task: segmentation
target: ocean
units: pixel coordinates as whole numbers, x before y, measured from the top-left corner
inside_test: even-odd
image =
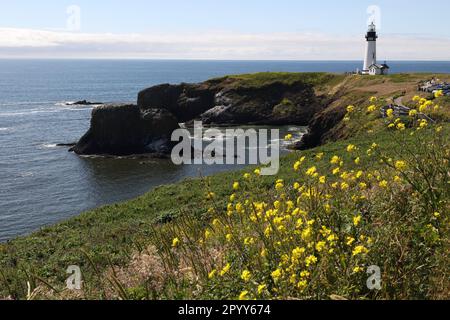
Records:
[[[67,152],[67,147],[57,147],[56,144],[76,142],[88,130],[92,106],[67,106],[66,102],[82,100],[105,102],[136,102],[138,91],[150,86],[163,83],[199,82],[222,75],[271,71],[310,72],[316,71],[331,72],[345,72],[355,70],[363,64],[358,61],[335,62],[281,61],[167,61],[133,60],[0,60],[0,242],[31,233],[42,227],[62,221],[89,209],[133,198],[163,184],[173,183],[189,177],[204,176],[223,171],[238,169],[243,166],[176,166],[166,160],[154,160],[83,157]],[[414,72],[450,73],[450,62],[389,62],[392,73]],[[282,127],[282,134],[289,132],[301,132],[304,128]]]

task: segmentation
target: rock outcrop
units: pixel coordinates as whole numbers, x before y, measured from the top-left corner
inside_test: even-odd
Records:
[[[66,105],[70,106],[81,105],[85,106],[98,105],[103,105],[103,103],[99,102],[91,102],[86,100],[83,100],[79,101],[71,103],[66,103]]]
[[[293,146],[292,149],[301,150],[305,150],[313,148],[323,144],[330,140],[337,140],[340,131],[336,129],[338,125],[342,120],[346,113],[345,108],[336,108],[334,109],[326,109],[316,114],[313,118],[308,125],[308,133],[303,136],[301,141],[300,141]]]
[[[232,81],[225,80],[221,81],[208,81],[200,84],[162,85],[147,89],[140,92],[138,98],[138,106],[142,110],[149,108],[163,108],[169,110],[181,122],[188,122],[194,120],[201,120],[204,124],[217,125],[245,125],[249,124],[272,125],[283,125],[287,124],[306,125],[312,117],[324,104],[324,98],[316,96],[313,86],[300,81],[288,84],[278,81],[255,87],[242,87],[234,85]]]
[[[109,105],[96,108],[92,111],[91,126],[89,130],[71,150],[78,154],[83,155],[105,154],[112,155],[126,155],[148,153],[165,154],[170,152],[173,146],[170,140],[172,132],[179,127],[177,119],[171,113],[164,109],[159,109],[153,108],[142,111],[135,105]]]
[[[189,123],[195,120],[199,120],[208,125],[308,125],[315,115],[330,103],[331,96],[324,90],[319,94],[316,86],[325,86],[326,81],[332,81],[338,76],[329,74],[262,73],[253,75],[233,76],[215,79],[197,84],[182,84],[176,85],[164,84],[145,89],[138,94],[137,106],[131,105],[112,105],[96,108],[92,114],[91,128],[72,150],[79,154],[108,154],[117,155],[147,153],[169,153],[174,145],[170,141],[171,133],[179,127],[179,123]]]

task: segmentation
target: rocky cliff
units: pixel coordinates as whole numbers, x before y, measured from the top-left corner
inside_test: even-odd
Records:
[[[194,120],[200,120],[209,125],[308,125],[314,116],[330,104],[333,98],[325,88],[327,84],[336,80],[340,76],[327,74],[262,73],[251,75],[231,76],[212,80],[197,84],[186,84],[174,85],[164,84],[145,89],[138,94],[137,106],[131,105],[112,105],[95,108],[92,114],[91,128],[72,150],[79,154],[110,154],[117,155],[143,153],[169,153],[172,147],[170,140],[173,130],[179,127],[177,123],[188,123]]]
[[[140,110],[136,105],[109,105],[93,109],[90,129],[71,150],[78,154],[87,155],[99,154],[118,155],[125,155],[145,153],[153,153],[164,154],[170,152],[172,144],[170,141],[172,131],[180,127],[177,120],[171,113],[164,109],[148,109],[144,111]]]

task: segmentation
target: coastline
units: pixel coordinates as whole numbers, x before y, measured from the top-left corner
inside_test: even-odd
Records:
[[[93,281],[97,276],[91,262],[86,260],[86,252],[99,268],[106,269],[111,264],[120,266],[126,265],[129,261],[130,249],[133,253],[154,231],[155,226],[160,227],[169,224],[187,212],[201,219],[209,219],[208,204],[205,202],[205,191],[208,187],[218,196],[218,207],[226,207],[230,183],[239,180],[244,172],[251,171],[254,167],[250,167],[236,172],[226,172],[202,179],[187,179],[177,184],[163,185],[133,200],[109,205],[84,212],[78,216],[53,226],[44,228],[27,236],[19,237],[0,246],[0,264],[9,276],[12,260],[23,263],[31,270],[36,270],[39,277],[48,277],[54,283],[61,285],[66,277],[65,271],[69,264],[76,264],[87,270],[86,281]],[[416,92],[413,89],[417,80],[425,78],[424,75],[396,75],[365,80],[365,78],[352,78],[345,84],[337,83],[335,88],[338,93],[340,90],[348,90],[311,120],[315,123],[343,114],[331,127],[322,128],[327,129],[315,140],[316,146],[312,145],[306,151],[296,151],[281,158],[281,171],[277,177],[293,184],[295,178],[290,169],[300,155],[312,158],[319,153],[329,154],[345,147],[349,143],[370,145],[375,138],[381,147],[390,147],[386,132],[379,131],[375,137],[368,137],[356,126],[342,125],[342,118],[346,112],[342,112],[342,105],[355,101],[355,104],[366,100],[375,91],[386,100],[405,86],[405,81],[410,89],[406,96],[409,98]],[[265,193],[273,184],[273,176],[262,179],[258,188]],[[13,278],[18,284],[24,280],[22,278]],[[357,80],[363,82],[358,91]],[[444,124],[447,133],[449,129],[448,124]],[[105,262],[104,257],[108,257],[109,260]]]
[[[304,137],[303,142],[297,143],[290,148],[290,151],[311,149],[330,142],[346,139],[353,134],[343,133],[341,129],[337,124],[342,120],[343,116],[342,112],[336,113],[336,106],[340,103],[347,103],[348,97],[343,97],[325,108],[324,112],[317,113],[308,126],[320,126],[322,121],[328,122],[329,117],[335,118],[335,121],[331,127],[324,126],[319,129],[315,129],[319,131],[319,138],[315,137],[312,142],[304,142],[309,140],[311,135],[317,136],[317,132],[312,134],[310,132]],[[420,79],[424,80],[433,77],[450,78],[450,74],[437,74],[436,73],[426,73],[396,74],[377,78],[390,79],[391,84],[400,84],[406,81],[416,81]],[[147,154],[133,154],[121,156],[106,154],[78,155],[85,158],[116,159],[126,158],[135,159],[168,159],[168,155],[160,154],[151,153]],[[282,82],[284,76],[306,74],[293,72],[285,73],[270,73],[257,73],[254,75],[269,75],[269,78],[275,76],[281,76]],[[44,229],[64,223],[90,212],[96,211],[96,209],[92,209],[83,211],[76,216],[42,228]],[[239,124],[228,124],[213,123],[204,125],[207,127],[215,127],[219,128],[228,127],[239,127]],[[40,230],[35,230],[26,235],[21,235],[2,243],[4,244],[22,238],[31,237],[36,233],[40,233]],[[127,203],[136,199],[132,199],[104,205],[97,208],[100,209],[104,207],[113,206]],[[351,96],[352,99],[359,99],[359,101],[365,99],[371,94],[370,90],[364,90],[365,92],[359,97]],[[246,74],[242,75],[236,75],[226,76],[222,78],[233,77],[240,77],[244,76],[244,79],[250,77],[246,80],[251,80],[253,74]],[[63,144],[58,145],[62,147],[74,147],[76,143]],[[157,189],[163,186],[170,186],[174,184],[164,184],[153,189]],[[135,198],[137,199],[148,194],[146,192]],[[193,178],[185,178],[180,181],[189,180]],[[343,74],[337,73],[333,75],[344,76]],[[327,74],[314,72],[309,74]],[[374,79],[375,84],[380,80]],[[353,78],[356,76],[345,76]],[[212,79],[208,81],[214,81],[217,79]],[[355,85],[352,82],[349,86]],[[237,169],[238,172],[244,169]],[[326,113],[331,110],[330,114]],[[396,89],[390,90],[395,91]]]

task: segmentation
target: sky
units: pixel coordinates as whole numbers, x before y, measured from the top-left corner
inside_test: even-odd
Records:
[[[310,60],[362,60],[368,21],[375,20],[379,30],[378,57],[384,60],[450,60],[450,0],[435,0],[428,3],[416,0],[323,0],[319,1],[285,0],[92,0],[55,1],[51,0],[29,1],[21,0],[0,0],[0,58],[146,58],[151,59]]]

